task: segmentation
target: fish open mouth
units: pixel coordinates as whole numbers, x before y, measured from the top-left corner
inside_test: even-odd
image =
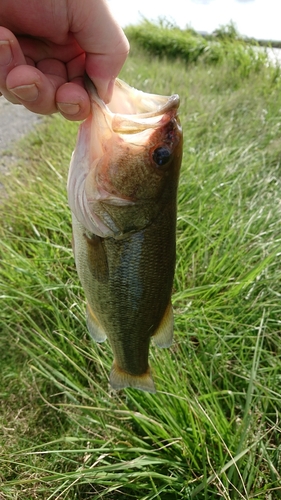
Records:
[[[120,79],[116,79],[112,100],[108,106],[99,98],[94,90],[94,86],[91,80],[86,75],[85,84],[90,96],[96,94],[93,100],[102,108],[111,119],[109,119],[112,131],[121,134],[134,134],[149,129],[154,129],[158,127],[160,122],[162,126],[171,119],[171,115],[176,115],[180,102],[179,96],[175,94],[168,96],[147,93],[136,89],[127,84]]]
[[[116,114],[130,115],[132,119],[138,118],[141,113],[143,118],[148,118],[164,114],[172,109],[177,109],[179,105],[179,96],[175,94],[171,96],[166,96],[144,92],[134,88],[117,78],[116,81],[112,100],[108,108]]]

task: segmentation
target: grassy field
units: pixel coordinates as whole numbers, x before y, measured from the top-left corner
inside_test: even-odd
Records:
[[[54,115],[19,148],[20,161],[5,182],[10,197],[1,205],[0,250],[0,355],[1,367],[0,390],[0,500],[105,499],[171,500],[244,499],[272,500],[281,498],[281,442],[280,438],[281,382],[280,298],[281,294],[281,175],[281,79],[279,70],[263,66],[251,56],[239,63],[234,57],[224,57],[219,64],[209,64],[203,57],[189,66],[180,59],[168,60],[140,52],[134,47],[121,76],[129,83],[145,91],[167,94],[178,92],[181,98],[181,117],[184,133],[184,153],[178,198],[177,263],[174,283],[175,339],[171,349],[150,348],[150,360],[158,392],[153,395],[130,389],[117,393],[109,390],[108,379],[112,356],[108,343],[97,345],[91,341],[86,330],[84,295],[77,278],[71,247],[71,226],[66,194],[66,179],[71,152],[74,147],[78,125]]]

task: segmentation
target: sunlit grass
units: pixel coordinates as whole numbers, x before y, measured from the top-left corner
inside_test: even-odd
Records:
[[[109,389],[107,380],[113,356],[108,344],[95,345],[86,332],[84,295],[76,274],[71,247],[71,226],[66,194],[66,179],[71,152],[75,143],[77,126],[55,116],[24,145],[20,165],[7,180],[8,199],[2,207],[0,289],[1,411],[0,491],[4,499],[38,499],[135,498],[140,500],[279,498],[281,490],[280,469],[280,384],[281,376],[280,309],[280,220],[281,96],[278,72],[268,68],[243,79],[225,64],[211,68],[201,64],[187,68],[178,60],[173,63],[145,56],[134,49],[121,77],[142,90],[166,94],[178,92],[181,98],[181,119],[185,135],[183,163],[178,198],[177,264],[174,284],[175,340],[172,348],[160,350],[151,345],[150,360],[158,392],[152,395],[129,389],[116,394]]]

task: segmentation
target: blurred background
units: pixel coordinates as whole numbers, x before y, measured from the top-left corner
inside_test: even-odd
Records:
[[[280,21],[276,11],[278,3],[276,0],[231,0],[156,0],[142,0],[142,2],[133,2],[130,0],[107,0],[114,15],[122,27],[139,22],[144,17],[149,20],[155,20],[160,17],[164,17],[176,24],[181,28],[191,27],[197,31],[210,33],[217,29],[220,25],[225,25],[232,21],[236,26],[240,34],[249,37],[266,40],[280,40]]]

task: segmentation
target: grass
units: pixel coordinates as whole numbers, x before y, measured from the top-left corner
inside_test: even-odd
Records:
[[[186,63],[192,63],[202,60],[206,64],[219,64],[226,60],[235,67],[236,71],[242,71],[247,74],[254,69],[259,70],[266,60],[266,54],[261,48],[257,51],[257,44],[252,39],[251,44],[240,36],[233,23],[222,27],[209,36],[202,36],[190,28],[183,30],[161,18],[156,24],[144,19],[140,24],[126,27],[126,34],[131,42],[136,43],[146,51],[152,55],[165,56],[171,60],[179,58]]]
[[[147,55],[134,48],[122,74],[124,80],[142,90],[167,94],[178,92],[181,97],[181,119],[184,131],[184,154],[178,198],[177,265],[174,283],[175,341],[171,349],[151,348],[150,359],[158,392],[153,395],[129,389],[116,394],[108,389],[108,377],[113,355],[107,343],[98,346],[91,341],[86,330],[84,295],[76,275],[71,247],[71,227],[66,195],[66,176],[78,126],[57,116],[50,117],[20,148],[20,161],[5,182],[10,197],[3,201],[1,226],[0,311],[1,400],[0,419],[0,498],[5,500],[98,499],[116,500],[123,498],[143,500],[230,499],[276,499],[281,497],[280,389],[281,373],[280,309],[281,197],[280,172],[281,146],[280,136],[281,82],[278,69],[266,67],[243,73],[228,59],[215,66],[203,61],[187,66],[179,59],[172,61]]]

